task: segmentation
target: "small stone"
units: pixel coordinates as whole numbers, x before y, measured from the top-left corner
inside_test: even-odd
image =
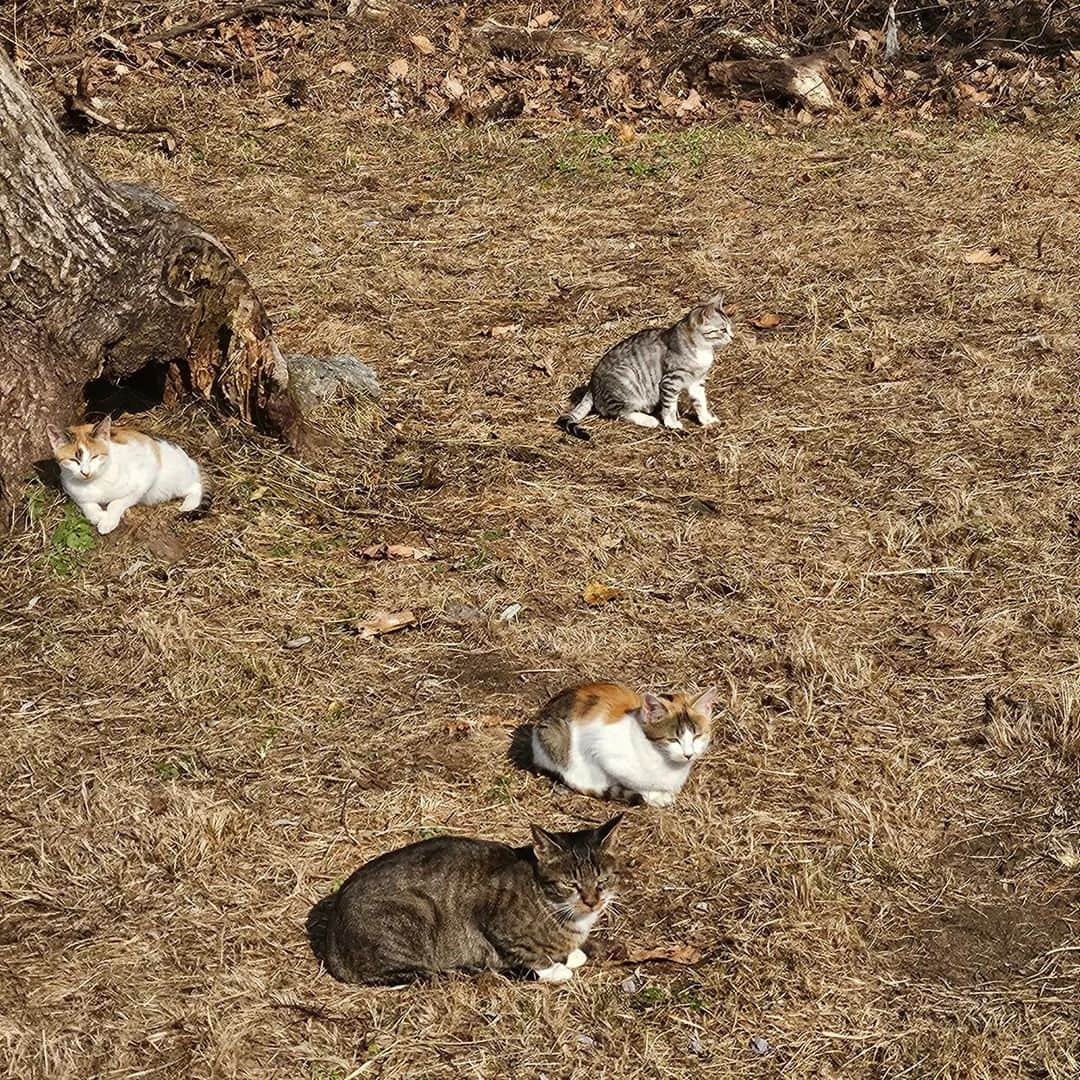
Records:
[[[442,614],[447,622],[458,625],[485,621],[486,617],[482,611],[474,606],[455,601],[446,604]]]
[[[750,1046],[753,1051],[761,1056],[765,1056],[771,1053],[773,1049],[767,1039],[761,1036],[753,1036],[750,1041]]]
[[[353,399],[361,397],[377,400],[382,396],[382,389],[374,370],[367,364],[348,354],[317,358],[302,354],[292,354],[286,358],[290,387],[301,409],[306,412],[317,406],[338,398]]]
[[[303,635],[284,642],[283,647],[288,650],[295,650],[303,647],[311,642],[312,638],[307,635]]]

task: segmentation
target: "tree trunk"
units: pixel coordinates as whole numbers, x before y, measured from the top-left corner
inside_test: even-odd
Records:
[[[11,499],[11,484],[27,475],[34,462],[48,455],[46,423],[67,424],[83,413],[90,383],[119,383],[139,373],[153,374],[166,402],[189,394],[295,444],[302,434],[300,414],[288,388],[288,373],[260,301],[228,250],[159,194],[133,185],[106,183],[78,160],[50,113],[35,99],[4,52],[0,51],[0,500]]]

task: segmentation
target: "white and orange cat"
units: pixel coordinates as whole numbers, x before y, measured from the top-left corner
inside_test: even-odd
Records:
[[[112,533],[129,507],[137,504],[152,505],[176,499],[182,499],[180,510],[187,513],[204,507],[203,481],[198,466],[186,452],[169,442],[126,428],[113,428],[109,416],[94,424],[78,424],[64,430],[48,424],[47,433],[60,469],[61,481],[64,490],[101,534]]]
[[[574,790],[595,797],[638,801],[660,807],[672,805],[685,782],[694,761],[707,749],[711,739],[712,709],[718,692],[713,688],[695,697],[679,694],[667,698],[651,693],[641,694],[615,683],[594,683],[562,691],[542,709],[532,731],[533,763]]]

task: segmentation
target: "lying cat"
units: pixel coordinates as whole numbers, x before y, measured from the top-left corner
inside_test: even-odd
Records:
[[[361,867],[339,888],[326,924],[325,965],[341,981],[377,984],[399,984],[450,970],[532,971],[543,981],[563,983],[587,960],[581,949],[594,923],[613,896],[616,869],[608,848],[609,838],[621,815],[596,829],[559,833],[532,826],[532,847],[514,848],[501,843],[454,837],[431,838],[382,855]]]
[[[106,417],[95,424],[74,425],[65,431],[53,425],[48,426],[47,433],[60,469],[62,487],[101,534],[110,533],[116,528],[127,509],[136,504],[151,505],[182,498],[180,510],[186,512],[205,509],[202,480],[198,466],[183,450],[169,442],[126,428],[112,428],[110,418]]]
[[[644,427],[683,428],[678,416],[678,401],[684,389],[693,403],[697,420],[703,427],[717,421],[708,408],[704,383],[714,359],[714,349],[727,345],[732,340],[732,324],[723,310],[723,296],[718,296],[692,310],[671,327],[645,329],[611,347],[597,363],[587,385],[578,388],[570,398],[579,398],[571,410],[558,418],[555,424],[577,438],[588,440],[589,436],[579,422],[592,413],[609,418],[620,418]]]
[[[687,779],[692,763],[707,749],[711,738],[712,708],[718,691],[711,689],[693,699],[680,693],[668,699],[646,692],[643,696],[620,684],[595,683],[563,691],[544,706],[534,726],[532,737],[533,762],[538,768],[577,791],[595,797],[639,801],[659,807],[672,805]]]

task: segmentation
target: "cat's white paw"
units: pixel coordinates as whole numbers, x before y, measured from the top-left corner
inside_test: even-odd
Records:
[[[642,799],[647,805],[657,807],[670,807],[675,803],[676,799],[675,793],[668,791],[653,791],[642,793]]]
[[[622,414],[621,419],[641,427],[650,428],[658,427],[660,422],[656,417],[648,413],[636,412],[629,412]]]
[[[557,963],[547,968],[541,969],[536,969],[536,975],[540,981],[558,984],[563,983],[569,980],[573,977],[573,970],[565,964]]]
[[[587,961],[587,955],[580,949],[574,949],[569,953],[565,962],[565,966],[573,971],[584,965]]]
[[[115,518],[106,514],[96,524],[97,531],[102,535],[110,533],[115,530],[119,523],[120,518]]]
[[[698,421],[701,427],[706,427],[718,423],[718,418],[714,415],[710,413],[706,413],[698,416]]]
[[[675,417],[676,418],[664,418],[663,423],[664,427],[670,430],[683,430],[684,426],[679,418]]]

